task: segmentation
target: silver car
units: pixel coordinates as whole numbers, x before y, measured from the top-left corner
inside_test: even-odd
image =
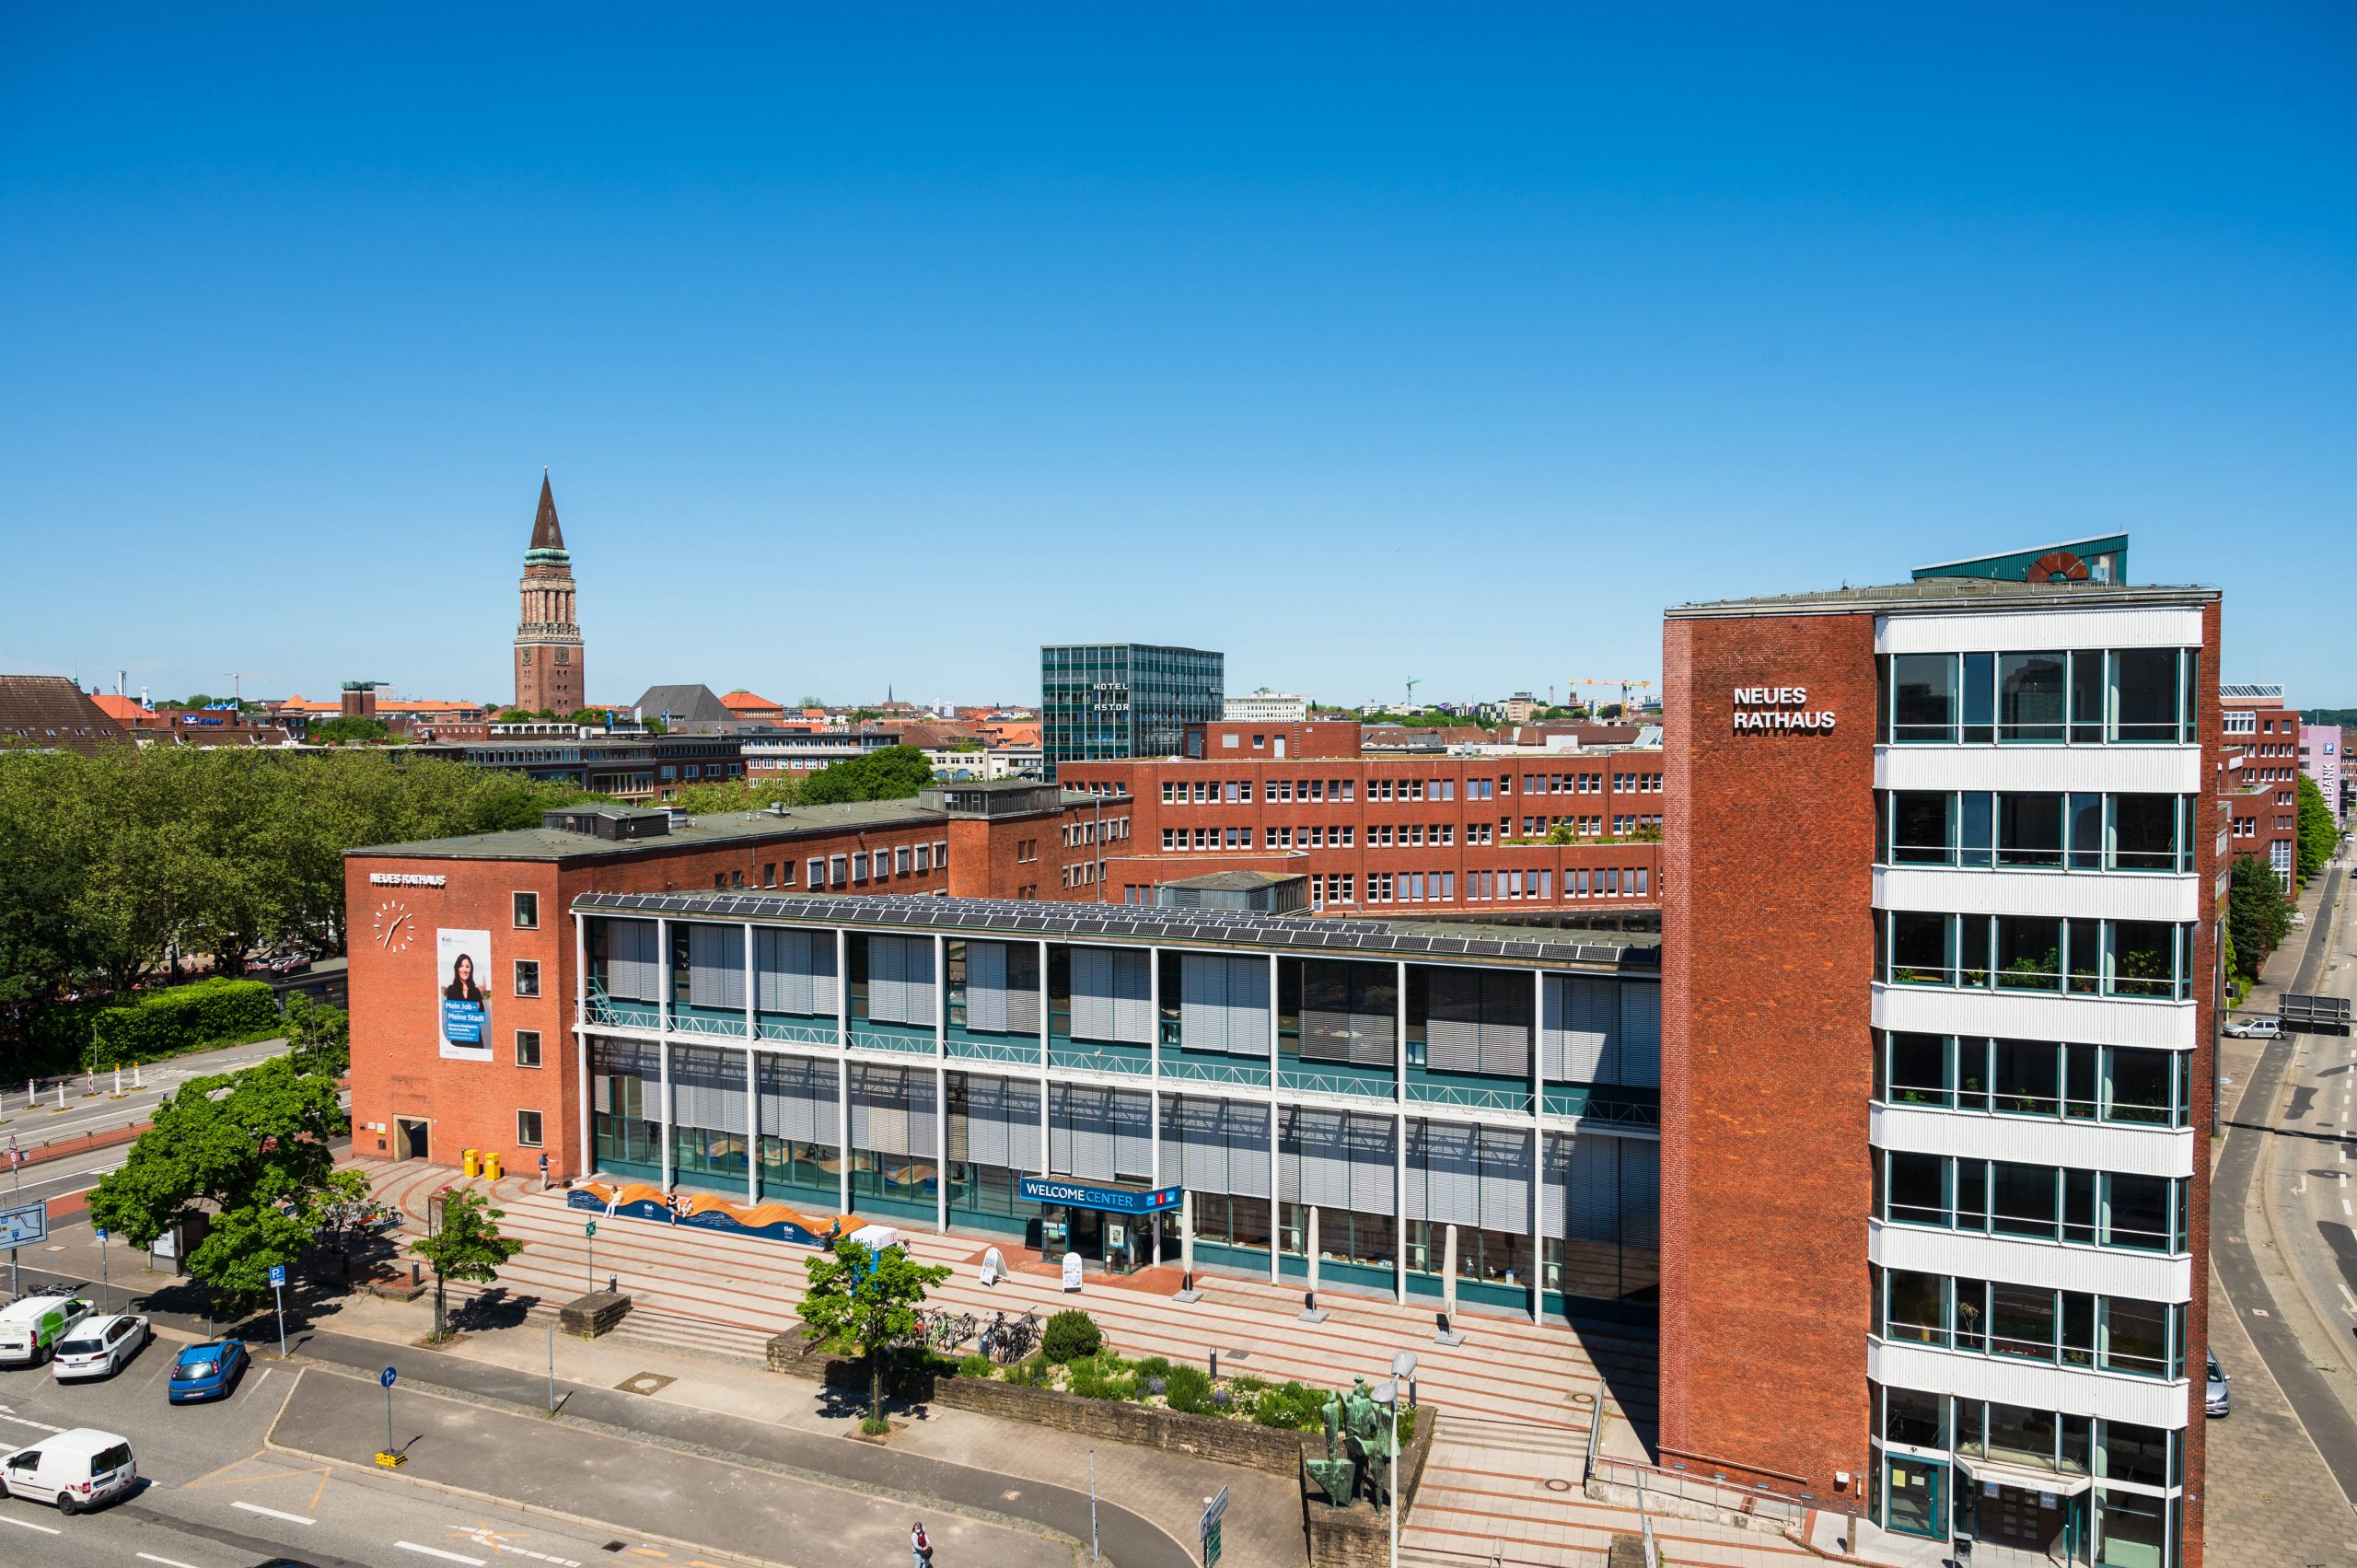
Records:
[[[2282,1032],[2280,1017],[2260,1016],[2234,1019],[2224,1026],[2223,1034],[2235,1038],[2276,1039],[2281,1037]]]
[[[58,1381],[112,1376],[155,1337],[148,1318],[137,1314],[88,1317],[77,1325],[57,1344],[52,1364],[52,1375]]]
[[[2230,1414],[2231,1405],[2229,1380],[2223,1371],[2213,1351],[2207,1353],[2207,1374],[2205,1392],[2205,1411],[2208,1417],[2223,1417]]]

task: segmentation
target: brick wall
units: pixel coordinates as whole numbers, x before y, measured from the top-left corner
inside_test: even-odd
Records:
[[[1662,1432],[1665,1461],[1699,1460],[1835,1500],[1834,1471],[1866,1474],[1869,1415],[1864,1355],[1870,1321],[1867,1252],[1870,1166],[1873,763],[1876,677],[1870,614],[1671,620],[1665,633],[1666,724],[1689,743],[1670,749],[1664,922]],[[1837,714],[1832,732],[1735,730],[1733,689],[1761,684],[1807,687],[1809,708]]]

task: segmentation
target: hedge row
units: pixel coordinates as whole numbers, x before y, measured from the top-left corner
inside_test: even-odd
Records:
[[[89,1067],[99,1070],[146,1061],[208,1044],[262,1036],[283,1025],[271,986],[261,981],[215,978],[154,993],[129,1005],[106,1007],[98,1013],[90,1046]]]

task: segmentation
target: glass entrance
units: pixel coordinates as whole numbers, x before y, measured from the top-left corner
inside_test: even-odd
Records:
[[[1947,1539],[1945,1497],[1947,1478],[1945,1464],[1905,1456],[1887,1455],[1884,1463],[1885,1527],[1895,1531],[1940,1539]]]
[[[1985,1481],[1980,1488],[1977,1535],[1983,1541],[2022,1549],[2047,1557],[2068,1560],[2070,1547],[2066,1538],[2067,1505],[2057,1493]]]

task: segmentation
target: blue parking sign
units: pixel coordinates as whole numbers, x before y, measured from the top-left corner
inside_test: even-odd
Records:
[[[269,1270],[269,1283],[273,1288],[283,1287],[285,1283],[285,1269],[284,1265],[272,1265]]]

